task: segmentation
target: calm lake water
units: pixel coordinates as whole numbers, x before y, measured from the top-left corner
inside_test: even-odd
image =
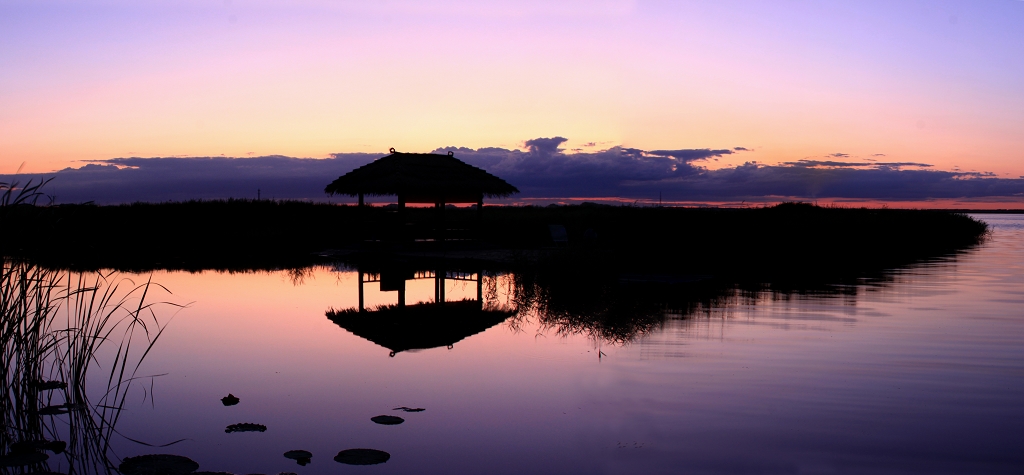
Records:
[[[398,353],[349,332],[325,316],[325,311],[358,306],[358,273],[325,267],[302,273],[155,273],[152,278],[173,293],[158,298],[189,306],[158,312],[166,328],[139,373],[164,375],[134,385],[116,429],[123,435],[154,445],[187,439],[162,449],[119,440],[115,452],[122,457],[150,453],[176,453],[195,459],[203,470],[245,473],[457,473],[1022,473],[1024,463],[1024,215],[980,215],[995,230],[985,244],[956,257],[895,271],[888,278],[826,291],[783,293],[733,293],[672,315],[629,341],[612,341],[584,327],[546,322],[535,309],[447,346]],[[484,274],[483,290],[488,307],[507,308],[515,304],[515,276]],[[373,448],[392,454],[386,463],[370,466],[345,465],[332,460],[340,449]],[[409,281],[406,299],[410,304],[434,298],[433,280]],[[380,292],[378,283],[365,284],[365,306],[395,303],[396,292]],[[447,299],[476,298],[476,283],[448,280]],[[266,432],[225,433],[225,427],[242,421],[266,425]],[[312,462],[302,467],[281,455],[292,448],[313,452]],[[380,414],[404,417],[401,425],[378,425],[369,419]],[[226,408],[219,399],[232,393],[241,403]],[[392,409],[403,406],[426,410],[408,413]]]

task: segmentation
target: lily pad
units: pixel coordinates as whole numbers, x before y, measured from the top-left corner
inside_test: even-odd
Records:
[[[387,415],[379,415],[371,418],[371,422],[372,421],[378,424],[385,425],[397,425],[403,423],[404,419],[400,417]]]
[[[62,453],[65,449],[67,444],[63,441],[35,440],[28,441],[24,441],[16,442],[11,445],[11,453],[24,453],[38,451],[48,450],[56,454]]]
[[[0,456],[0,467],[13,467],[29,465],[42,462],[48,459],[49,455],[39,452],[26,452],[22,453],[16,453]]]
[[[406,412],[421,412],[425,411],[425,408],[412,408],[404,406],[400,407],[398,407],[393,409],[394,410],[400,410]]]
[[[239,432],[264,432],[268,429],[266,426],[261,424],[247,423],[230,424],[225,430],[226,433]]]
[[[38,411],[38,414],[43,415],[54,415],[67,414],[70,410],[63,404],[61,405],[45,406]]]
[[[186,475],[196,471],[199,467],[198,463],[186,457],[182,456],[166,454],[152,454],[125,458],[117,469],[124,475]]]
[[[358,448],[340,451],[334,458],[335,461],[346,464],[353,465],[373,465],[387,462],[390,458],[390,454],[386,452],[374,449]]]
[[[56,454],[63,453],[67,446],[67,443],[63,441],[49,441],[42,446],[43,450],[48,450]]]
[[[229,395],[221,399],[223,406],[232,406],[237,404],[241,401],[239,398],[230,393]]]
[[[284,457],[291,459],[296,460],[300,466],[305,466],[311,462],[312,453],[308,451],[302,450],[291,450],[284,453]]]
[[[54,381],[39,381],[31,384],[39,391],[47,390],[62,389],[67,387],[67,383],[60,381],[52,380]]]

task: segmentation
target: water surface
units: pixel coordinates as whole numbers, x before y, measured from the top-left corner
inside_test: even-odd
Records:
[[[535,309],[444,347],[390,354],[390,350],[348,332],[325,316],[325,311],[358,306],[357,275],[353,270],[326,268],[268,273],[157,273],[152,278],[174,293],[167,299],[190,306],[176,312],[164,311],[165,332],[143,364],[143,374],[166,374],[134,387],[117,431],[153,445],[187,439],[166,448],[153,448],[122,440],[115,446],[118,456],[171,452],[193,458],[206,470],[240,473],[989,473],[1021,473],[1024,464],[1024,215],[981,215],[995,229],[984,245],[957,256],[898,270],[883,278],[816,292],[730,292],[683,310],[668,308],[654,325],[623,342],[586,326],[561,326]],[[515,307],[515,275],[484,273],[485,301],[494,308]],[[379,466],[349,466],[331,460],[339,450],[364,447],[388,451],[392,458]],[[409,304],[434,298],[433,282],[421,280],[408,282]],[[366,285],[365,306],[395,303],[396,292],[382,292],[372,283]],[[449,300],[477,297],[473,282],[447,281]],[[243,422],[264,424],[267,432],[225,433],[226,425]],[[312,463],[301,467],[281,454],[294,448],[313,452]],[[378,425],[370,417],[393,414],[406,420],[400,425]],[[219,400],[231,392],[241,403],[227,408]],[[426,409],[415,414],[392,410],[401,406]]]

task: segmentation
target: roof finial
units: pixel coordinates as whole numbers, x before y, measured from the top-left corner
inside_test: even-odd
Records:
[[[448,152],[448,156],[453,157],[454,155],[453,151],[449,150]]]
[[[397,153],[395,148],[393,147],[392,146],[389,150],[390,153],[393,154]]]

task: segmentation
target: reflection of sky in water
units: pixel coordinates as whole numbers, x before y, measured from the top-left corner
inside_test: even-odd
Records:
[[[170,373],[155,380],[155,406],[142,402],[141,387],[118,427],[122,433],[157,445],[187,436],[189,440],[161,450],[123,443],[119,455],[173,451],[200,461],[202,470],[273,473],[660,473],[957,473],[1018,472],[1024,464],[1024,319],[1024,216],[984,216],[996,229],[986,245],[951,262],[923,265],[896,273],[891,284],[862,286],[855,297],[761,295],[739,299],[685,319],[671,318],[658,330],[622,347],[596,342],[584,336],[563,336],[532,321],[515,331],[505,323],[446,347],[388,356],[388,351],[343,330],[323,316],[326,309],[356,306],[355,273],[320,269],[296,283],[287,272],[266,274],[160,273],[154,279],[174,291],[173,301],[195,303],[177,314],[144,366],[146,374]],[[344,466],[331,460],[339,450],[356,447],[380,448],[393,456],[386,464],[372,467]],[[408,302],[427,301],[434,295],[432,281],[417,281],[410,284]],[[267,425],[267,432],[225,434],[224,427],[241,421]],[[281,455],[292,448],[312,451],[312,464],[301,467]],[[473,283],[449,283],[448,299],[476,296]],[[393,303],[396,295],[368,288],[367,305]],[[397,427],[374,424],[369,418],[382,414],[400,415],[407,420]],[[219,400],[230,392],[242,399],[239,405],[225,408]],[[417,414],[390,410],[400,406],[427,408]]]

